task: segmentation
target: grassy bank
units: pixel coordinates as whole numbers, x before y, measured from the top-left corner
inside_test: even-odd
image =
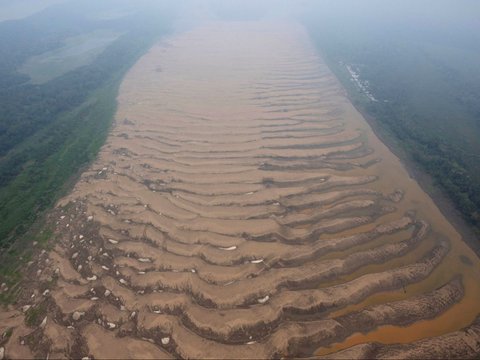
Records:
[[[76,68],[43,84],[32,84],[15,70],[25,59],[24,55],[13,67],[7,59],[0,60],[0,68],[5,76],[0,83],[0,94],[8,94],[0,102],[0,138],[8,140],[2,143],[0,161],[0,282],[6,282],[11,291],[0,294],[0,300],[7,302],[15,298],[15,287],[22,275],[21,269],[37,249],[47,246],[52,234],[44,220],[47,212],[63,194],[69,191],[84,168],[94,160],[99,150],[105,141],[115,115],[118,89],[124,74],[161,36],[168,32],[168,21],[161,22],[157,14],[140,21],[135,16],[129,19],[132,23],[123,29],[123,34],[109,45],[88,64]],[[31,23],[39,19],[27,20],[25,24],[10,24],[6,27],[0,26],[0,39],[13,27],[30,31]],[[31,51],[19,42],[17,53],[22,54]],[[88,34],[99,24],[84,27],[83,31]],[[118,22],[106,24],[114,29],[118,28]],[[41,51],[51,51],[51,43]],[[36,248],[31,247],[33,242],[39,243]],[[64,46],[59,42],[58,47]]]
[[[385,18],[380,19],[366,12],[353,14],[339,10],[335,17],[318,19],[316,14],[304,20],[313,40],[331,69],[347,90],[355,106],[375,123],[376,130],[386,142],[405,158],[413,162],[434,180],[428,185],[446,194],[466,221],[479,236],[480,230],[480,139],[480,106],[477,100],[480,95],[480,89],[476,80],[480,78],[480,71],[471,64],[480,54],[475,35],[451,24],[425,24],[413,17],[394,16],[395,21]],[[448,21],[456,22],[454,17]]]

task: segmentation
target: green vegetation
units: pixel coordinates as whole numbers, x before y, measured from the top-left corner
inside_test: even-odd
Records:
[[[89,20],[90,13],[80,13],[75,2],[19,21],[0,23],[0,128],[0,256],[3,252],[0,275],[7,276],[14,282],[19,259],[28,260],[27,243],[36,241],[42,246],[51,236],[51,232],[38,225],[38,233],[26,233],[45,210],[51,207],[64,192],[80,169],[92,161],[105,140],[115,112],[118,87],[124,74],[134,63],[168,28],[167,13],[159,18],[153,10],[151,14],[135,14],[130,17],[107,21]],[[54,53],[57,61],[68,61],[73,50],[82,62],[89,60],[80,67],[78,62],[70,69],[61,68],[62,76],[51,71],[43,75],[50,79],[42,84],[32,84],[29,78],[16,71],[22,64],[51,58]],[[92,55],[90,50],[101,42],[104,50]],[[89,11],[97,11],[96,4],[91,1]],[[10,39],[11,33],[16,33],[15,42]]]
[[[411,16],[403,18],[401,13],[391,18],[375,18],[376,14],[350,14],[347,9],[347,14],[336,14],[335,22],[330,18],[308,17],[305,21],[314,40],[330,67],[344,85],[357,107],[375,119],[383,133],[396,141],[407,155],[419,164],[433,178],[435,182],[453,201],[466,220],[480,230],[480,140],[480,68],[476,65],[480,60],[479,36],[461,25],[461,20],[455,18],[455,14],[448,18],[452,23],[436,23],[432,20],[427,26],[424,18],[418,21]],[[347,66],[359,76],[360,81],[378,101],[372,101],[361,87],[354,82]],[[380,3],[376,2],[379,12],[385,10]]]
[[[46,307],[44,303],[42,303],[37,306],[33,307],[28,310],[27,311],[25,315],[25,321],[26,325],[31,327],[40,325],[46,315],[47,311]]]

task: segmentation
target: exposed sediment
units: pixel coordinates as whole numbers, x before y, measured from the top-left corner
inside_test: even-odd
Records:
[[[28,275],[18,307],[0,315],[2,332],[13,330],[11,338],[0,341],[8,358],[40,357],[151,358],[256,358],[312,356],[335,352],[340,357],[399,357],[472,356],[479,353],[478,321],[466,330],[458,330],[472,323],[480,309],[470,306],[479,292],[472,280],[480,270],[478,259],[468,252],[433,204],[380,145],[347,100],[339,84],[316,53],[303,29],[296,24],[254,23],[215,23],[174,37],[152,48],[131,70],[122,83],[114,128],[94,164],[84,173],[74,189],[48,217],[56,238],[52,249],[39,253],[26,270]],[[390,325],[400,334],[420,324],[431,324],[427,331],[414,334],[411,344],[381,345],[375,335],[364,344],[341,351],[356,334],[375,334]],[[441,317],[455,318],[455,324],[441,332],[432,332]],[[430,332],[437,337],[422,340]],[[461,255],[470,260],[460,263]]]

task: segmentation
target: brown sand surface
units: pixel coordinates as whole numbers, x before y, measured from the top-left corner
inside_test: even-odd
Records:
[[[36,282],[26,283],[20,306],[0,314],[0,331],[13,330],[12,337],[2,343],[9,358],[33,356],[116,358],[263,358],[287,356],[389,357],[406,355],[469,356],[479,353],[480,260],[386,146],[379,141],[366,122],[348,100],[342,88],[316,52],[304,30],[299,24],[271,22],[214,22],[174,36],[154,46],[127,74],[120,88],[115,124],[97,159],[50,215],[59,241],[51,251],[40,255],[30,267]],[[23,326],[24,305],[43,310],[46,321]]]

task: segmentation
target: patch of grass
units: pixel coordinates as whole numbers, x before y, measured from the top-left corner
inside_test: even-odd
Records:
[[[39,326],[45,317],[47,313],[47,309],[44,303],[41,303],[36,306],[29,309],[25,314],[25,324],[30,327],[34,327]]]
[[[83,66],[90,64],[107,46],[119,37],[121,33],[109,30],[97,30],[92,32],[68,38],[65,41],[64,46],[30,58],[17,70],[21,73],[29,76],[32,84],[42,84],[47,82],[77,68]]]

